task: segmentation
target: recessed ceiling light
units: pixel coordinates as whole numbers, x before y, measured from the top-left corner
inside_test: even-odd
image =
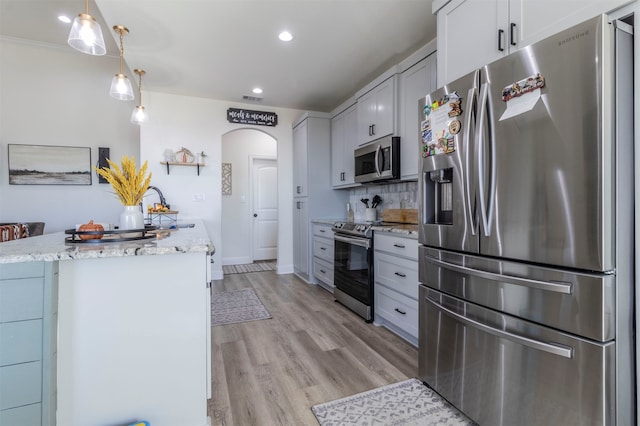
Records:
[[[287,42],[292,40],[293,38],[293,36],[287,31],[283,31],[278,36],[281,41],[283,41]]]
[[[257,87],[252,90],[252,92],[255,94],[262,94],[263,92],[264,91],[260,88]]]
[[[68,24],[71,23],[71,19],[68,17],[64,15],[59,15],[58,18],[61,22]]]

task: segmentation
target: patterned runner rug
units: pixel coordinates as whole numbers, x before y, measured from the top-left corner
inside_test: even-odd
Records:
[[[410,379],[405,381],[371,390],[338,400],[313,406],[312,411],[321,426],[355,425],[362,426],[383,425],[387,426],[414,425],[426,426],[431,425],[452,426],[473,425],[476,424],[420,381],[416,379]]]
[[[263,262],[257,262],[249,264],[235,265],[223,265],[223,274],[234,274],[252,272],[258,272],[275,270],[277,266],[276,261],[267,261]]]
[[[238,290],[221,292],[216,292],[212,294],[211,308],[212,318],[212,326],[215,326],[271,318],[271,315],[264,306],[253,289]]]

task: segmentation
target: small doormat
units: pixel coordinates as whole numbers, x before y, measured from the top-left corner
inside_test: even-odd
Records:
[[[242,273],[255,272],[270,271],[275,270],[277,265],[275,261],[267,261],[265,262],[257,262],[249,264],[233,265],[223,265],[223,274],[237,274]]]
[[[354,425],[383,425],[387,426],[414,425],[426,426],[431,425],[453,426],[470,425],[476,424],[417,379],[410,379],[405,381],[382,387],[330,402],[313,406],[312,411],[321,426]]]
[[[238,290],[213,293],[211,302],[212,326],[222,325],[250,321],[266,319],[271,318],[271,315],[264,306],[253,289]]]

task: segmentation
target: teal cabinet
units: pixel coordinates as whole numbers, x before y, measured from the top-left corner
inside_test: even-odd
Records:
[[[57,262],[27,262],[12,264],[0,264],[0,426],[12,426],[55,425],[55,355],[57,299]]]

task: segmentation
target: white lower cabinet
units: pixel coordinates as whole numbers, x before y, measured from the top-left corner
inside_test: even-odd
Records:
[[[394,233],[374,232],[374,324],[382,325],[417,347],[418,343],[418,260],[417,240],[414,236]]]
[[[334,259],[334,245],[333,232],[330,225],[326,224],[314,223],[313,226],[313,276],[318,280],[320,285],[331,292],[333,292],[334,284],[334,269],[333,265]]]
[[[22,263],[0,265],[0,426],[16,426],[55,425],[55,354],[57,302],[57,262],[26,262]]]

